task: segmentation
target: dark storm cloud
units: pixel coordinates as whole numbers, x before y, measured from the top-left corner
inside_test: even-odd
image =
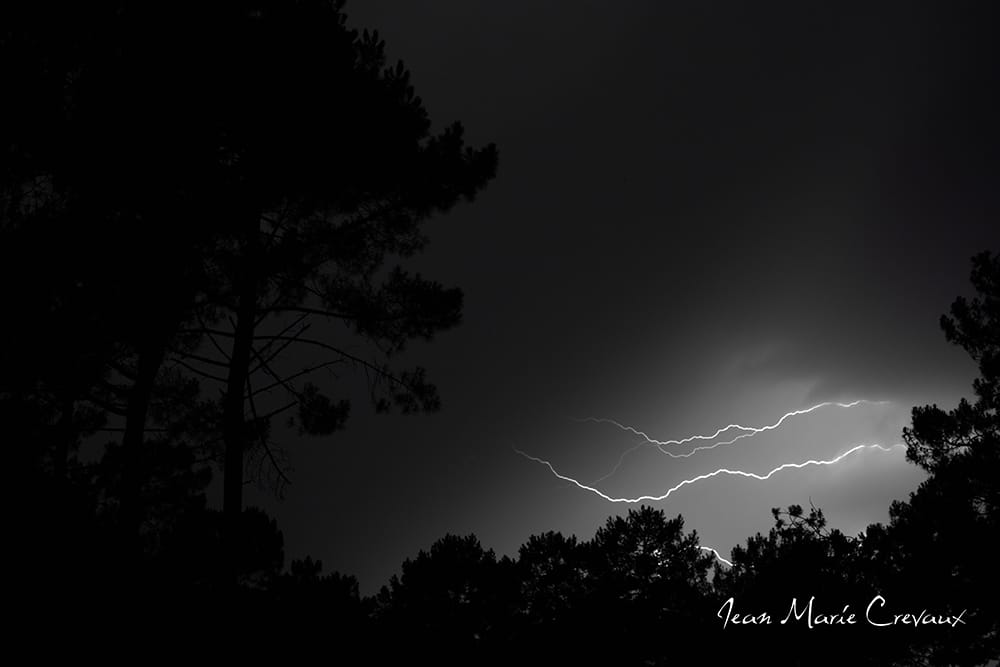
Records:
[[[401,560],[447,531],[477,531],[488,545],[510,552],[532,532],[549,529],[589,533],[614,508],[565,492],[557,497],[509,448],[513,442],[545,445],[573,462],[573,442],[561,443],[553,419],[594,412],[644,423],[675,417],[685,424],[718,425],[782,383],[802,381],[808,388],[801,400],[857,397],[921,400],[962,391],[974,370],[938,331],[937,318],[966,287],[970,254],[997,245],[997,137],[988,90],[994,82],[991,8],[980,3],[626,2],[505,2],[368,0],[347,5],[353,25],[378,27],[391,55],[405,59],[436,123],[463,120],[471,142],[497,141],[501,152],[499,177],[476,203],[430,225],[430,250],[419,263],[425,272],[467,292],[464,326],[412,351],[412,358],[427,366],[443,391],[444,411],[438,416],[408,420],[358,418],[328,446],[298,448],[291,453],[301,474],[289,502],[277,508],[292,554],[314,553],[333,566],[358,573],[367,590],[377,586]],[[712,536],[732,544],[746,535],[743,524]],[[732,380],[737,388],[707,385],[708,376]],[[872,521],[884,517],[884,506],[873,507]]]

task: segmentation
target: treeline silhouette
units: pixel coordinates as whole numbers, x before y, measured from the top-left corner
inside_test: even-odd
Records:
[[[0,285],[6,317],[0,333],[0,412],[9,478],[9,611],[22,638],[35,638],[46,651],[138,647],[136,658],[208,642],[224,648],[226,657],[297,648],[353,665],[427,660],[435,664],[858,664],[980,664],[998,655],[997,567],[992,563],[998,518],[998,401],[1000,386],[1000,258],[985,252],[973,260],[977,299],[956,301],[943,331],[980,364],[974,399],[946,412],[934,406],[916,408],[906,438],[909,459],[930,474],[907,501],[893,504],[890,521],[853,538],[828,529],[820,509],[774,511],[775,527],[732,551],[732,568],[720,564],[676,518],[646,506],[609,519],[589,541],[550,532],[529,538],[514,557],[498,557],[471,536],[447,535],[409,561],[377,596],[361,597],[355,578],[331,572],[309,558],[286,565],[278,524],[259,509],[242,507],[245,483],[284,484],[282,433],[327,435],[345,426],[351,407],[323,372],[352,369],[366,378],[376,410],[434,411],[441,403],[423,368],[397,368],[394,353],[461,321],[462,293],[398,266],[426,245],[424,222],[479,193],[497,173],[497,149],[466,147],[460,123],[435,131],[403,65],[387,63],[378,34],[351,30],[339,0],[142,4],[103,0],[74,6],[39,1],[5,3],[0,11],[0,70],[4,87],[0,189]],[[809,627],[779,624],[793,598],[862,611],[876,593],[884,596],[889,610],[965,616],[956,627]],[[772,625],[725,624],[719,615],[729,597],[741,613],[773,615]],[[221,474],[223,510],[208,507],[205,489]]]

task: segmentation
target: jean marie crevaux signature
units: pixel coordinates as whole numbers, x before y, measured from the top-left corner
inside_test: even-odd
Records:
[[[821,626],[838,626],[855,625],[864,623],[877,627],[936,625],[955,627],[960,624],[966,624],[962,617],[967,613],[965,609],[956,615],[946,615],[930,613],[925,609],[917,613],[893,613],[885,610],[886,600],[882,595],[876,595],[869,603],[861,616],[851,610],[851,604],[844,605],[841,611],[830,613],[814,608],[815,596],[811,597],[806,604],[793,597],[786,614],[777,622],[781,625],[800,623],[805,625],[810,629]],[[730,597],[723,604],[716,615],[723,620],[723,628],[729,625],[772,625],[775,619],[766,611],[753,614],[736,611],[734,598]]]

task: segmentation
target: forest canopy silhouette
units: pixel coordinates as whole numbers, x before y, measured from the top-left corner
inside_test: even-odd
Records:
[[[374,410],[410,413],[441,409],[432,369],[399,365],[400,351],[461,323],[463,292],[405,267],[427,246],[432,219],[476,198],[498,174],[497,147],[467,145],[461,123],[433,124],[402,63],[389,62],[379,33],[350,29],[341,0],[152,4],[102,2],[68,6],[39,2],[8,2],[1,11],[0,62],[5,88],[0,185],[0,287],[10,319],[1,334],[0,411],[17,500],[11,529],[21,622],[31,630],[76,629],[114,641],[167,636],[180,643],[214,640],[185,627],[269,628],[254,639],[262,646],[309,646],[358,665],[428,658],[439,664],[731,664],[765,654],[771,664],[982,664],[1000,654],[997,568],[986,557],[1000,529],[1000,255],[985,251],[972,259],[973,299],[958,298],[940,323],[947,341],[960,346],[979,366],[972,397],[951,409],[916,407],[904,435],[908,459],[928,475],[908,499],[892,503],[889,520],[852,537],[828,527],[820,507],[774,509],[774,528],[735,547],[728,567],[703,548],[681,518],[647,505],[608,519],[589,540],[550,532],[530,536],[515,555],[499,557],[472,535],[446,535],[410,559],[376,596],[361,597],[357,580],[309,558],[286,563],[281,529],[263,510],[243,505],[245,483],[285,484],[282,434],[327,436],[349,426],[352,404],[333,372],[363,378]],[[838,600],[861,609],[878,593],[899,610],[934,609],[964,622],[942,629],[856,627],[845,641],[801,626],[723,626],[718,613],[730,597],[748,610],[787,609],[789,600]],[[210,507],[206,491],[214,478],[223,484],[222,508]],[[331,322],[350,334],[352,343],[326,334]]]

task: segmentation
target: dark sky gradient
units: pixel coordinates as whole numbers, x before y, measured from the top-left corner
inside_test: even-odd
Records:
[[[660,493],[685,477],[724,466],[762,473],[783,462],[832,457],[859,442],[897,443],[913,404],[951,404],[968,393],[975,370],[962,351],[945,343],[937,322],[956,295],[967,292],[970,255],[1000,246],[996,108],[988,93],[996,84],[989,3],[638,2],[434,0],[354,0],[347,7],[353,25],[377,27],[393,57],[403,58],[436,124],[462,120],[473,145],[495,140],[500,149],[500,174],[480,198],[429,225],[430,247],[414,266],[466,293],[465,322],[428,344],[414,344],[405,360],[426,365],[443,394],[444,410],[435,416],[377,417],[360,401],[346,430],[329,438],[287,442],[293,483],[282,502],[256,491],[247,498],[277,515],[290,559],[310,554],[360,579],[363,592],[374,592],[409,557],[445,533],[475,532],[486,546],[510,555],[532,533],[553,529],[589,538],[609,514],[628,510],[571,487],[511,451],[515,445],[587,481],[603,475],[636,439],[606,426],[575,424],[570,416],[608,416],[664,438],[709,432],[732,421],[759,426],[823,400],[892,400],[892,406],[824,410],[789,422],[789,427],[679,462],[647,449],[628,459],[606,490],[625,495]],[[888,502],[913,488],[921,476],[900,452],[860,454],[836,467],[783,472],[766,482],[714,478],[658,504],[723,553],[750,534],[770,528],[770,507],[814,500],[835,526],[851,533],[887,516]]]

